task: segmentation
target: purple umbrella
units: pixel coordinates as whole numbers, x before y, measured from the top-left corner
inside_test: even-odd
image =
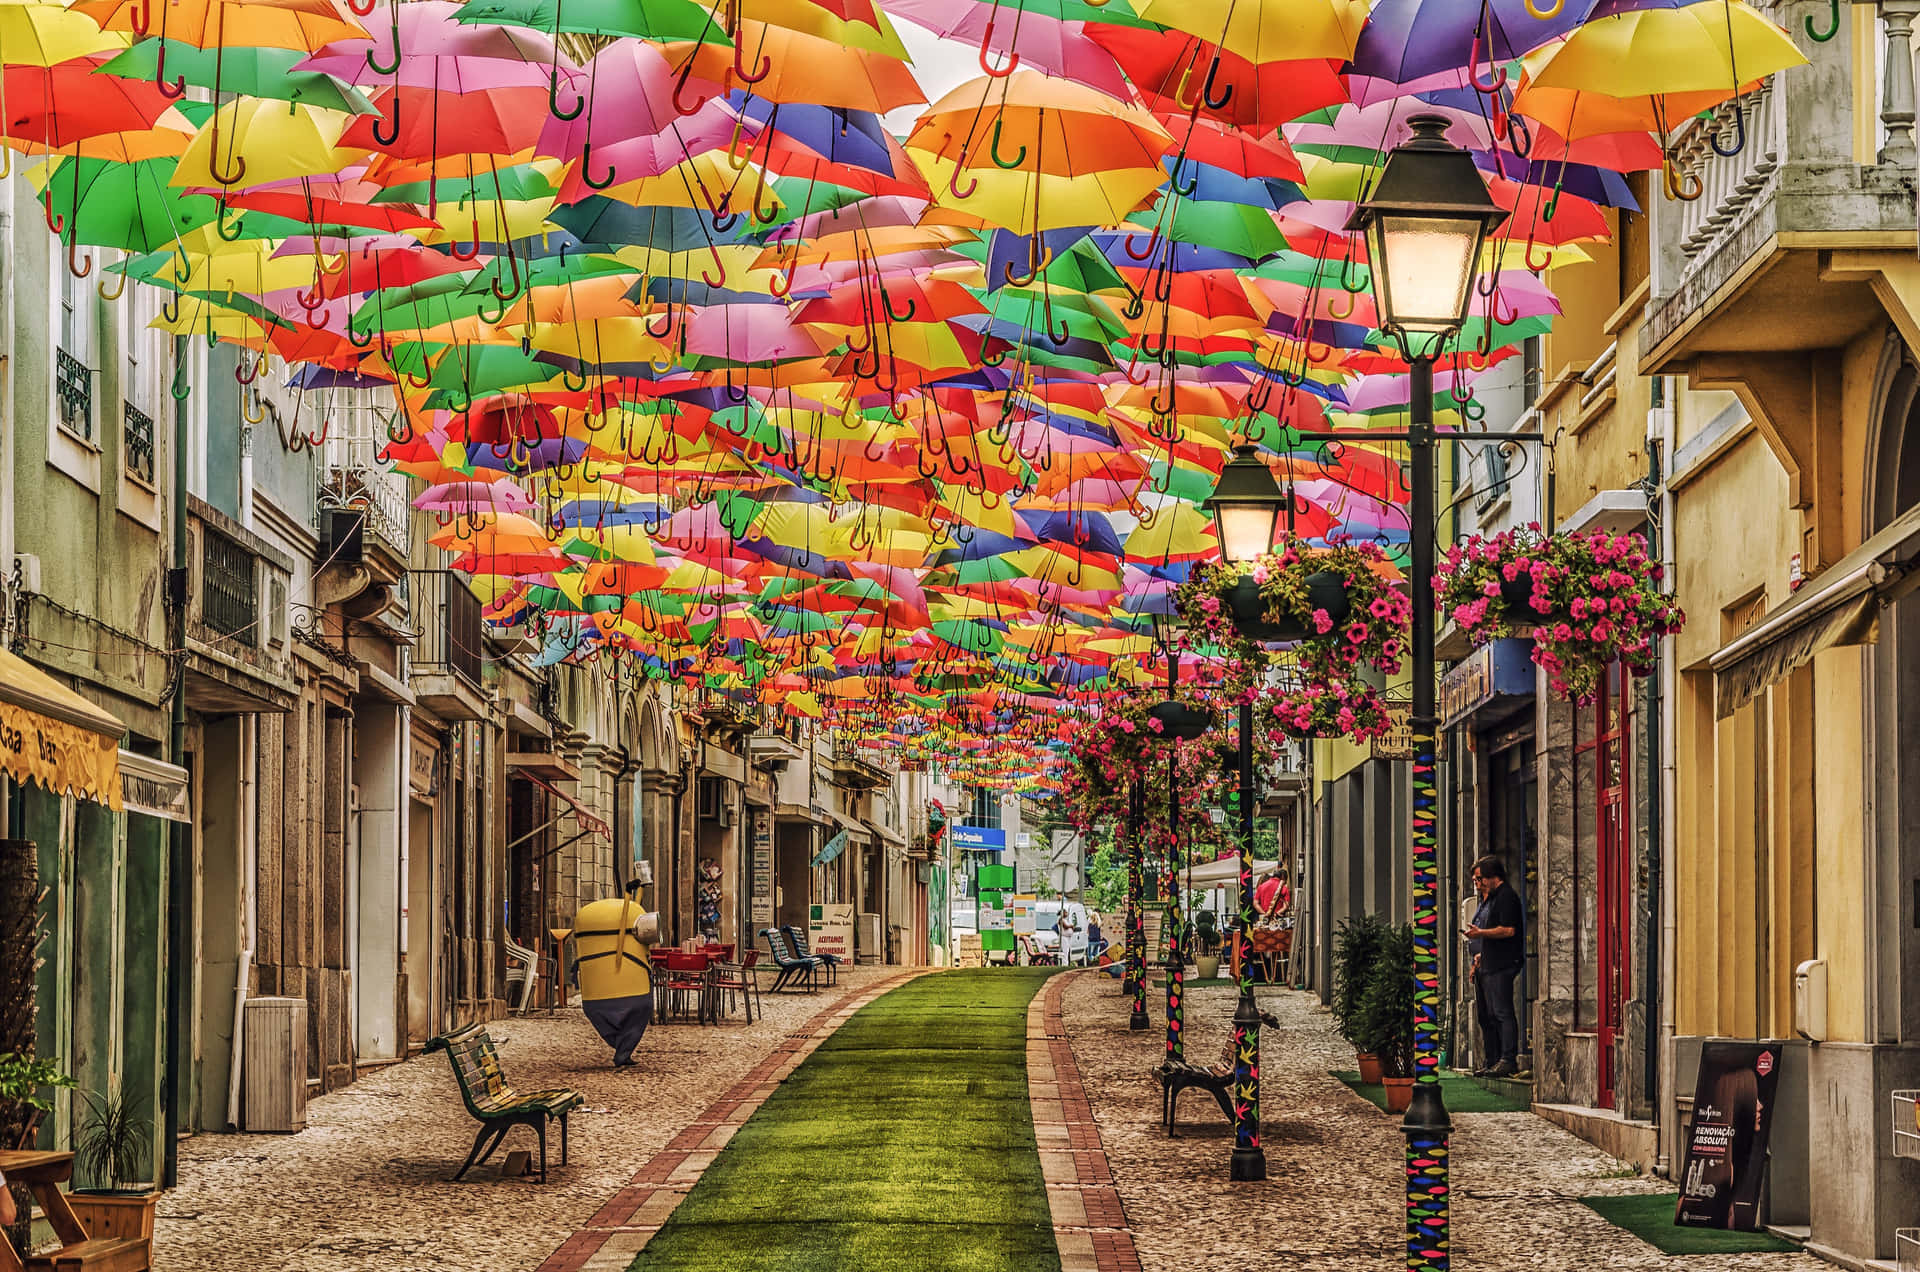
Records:
[[[1402,84],[1440,73],[1490,65],[1500,67],[1498,78],[1505,80],[1504,66],[1527,52],[1578,27],[1593,7],[1592,3],[1566,2],[1555,16],[1543,20],[1532,16],[1523,0],[1381,0],[1372,9],[1349,66],[1355,74]]]

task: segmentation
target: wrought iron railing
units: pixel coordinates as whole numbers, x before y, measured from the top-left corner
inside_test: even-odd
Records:
[[[153,482],[155,457],[155,427],[153,419],[129,402],[124,404],[123,444],[125,472],[150,486]]]
[[[201,529],[202,548],[201,603],[201,622],[207,628],[246,646],[255,647],[259,642],[259,613],[256,558],[246,547],[202,523]]]
[[[413,513],[405,478],[382,463],[379,455],[387,440],[388,413],[358,393],[353,400],[307,404],[318,413],[328,416],[327,435],[321,450],[316,504],[318,508],[351,508],[365,512],[367,529],[403,558],[408,554]]]
[[[69,431],[90,442],[95,438],[92,406],[93,386],[93,371],[64,349],[58,349],[56,355],[56,391],[61,425]]]
[[[481,603],[454,572],[444,570],[422,570],[409,573],[409,606],[419,633],[410,661],[414,674],[457,674],[477,689],[482,686],[485,661]]]

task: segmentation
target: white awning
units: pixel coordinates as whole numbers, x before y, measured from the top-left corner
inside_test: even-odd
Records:
[[[1905,513],[1810,581],[1800,592],[1762,618],[1758,624],[1720,649],[1709,660],[1716,677],[1716,717],[1726,718],[1816,654],[1839,645],[1869,643],[1877,639],[1878,609],[1920,582],[1912,549],[1920,543],[1920,507]]]
[[[1191,882],[1194,887],[1210,887],[1237,882],[1240,870],[1240,857],[1236,855],[1191,867]],[[1256,880],[1264,873],[1279,868],[1278,860],[1264,860],[1256,858],[1251,861]]]

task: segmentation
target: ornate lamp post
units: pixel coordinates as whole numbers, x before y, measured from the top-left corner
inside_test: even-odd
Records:
[[[1238,1000],[1233,1019],[1235,1060],[1231,1097],[1235,1113],[1235,1144],[1230,1162],[1230,1180],[1241,1181],[1264,1180],[1267,1166],[1259,1141],[1259,1013],[1255,1002],[1249,953],[1255,910],[1251,862],[1254,836],[1252,710],[1250,703],[1241,703],[1238,713],[1240,835],[1239,910],[1236,938],[1239,943]],[[1273,548],[1281,515],[1292,503],[1252,443],[1239,445],[1204,507],[1212,516],[1225,561],[1246,567]]]
[[[1412,707],[1412,905],[1415,936],[1415,1089],[1405,1117],[1407,1268],[1445,1272],[1449,1265],[1448,1162],[1449,1119],[1439,1086],[1438,847],[1433,576],[1436,534],[1433,399],[1433,366],[1446,341],[1466,320],[1485,237],[1508,217],[1494,202],[1470,154],[1443,139],[1449,120],[1438,116],[1415,116],[1408,121],[1415,136],[1390,153],[1369,198],[1359,204],[1347,228],[1365,233],[1381,328],[1396,339],[1410,366],[1410,550]]]

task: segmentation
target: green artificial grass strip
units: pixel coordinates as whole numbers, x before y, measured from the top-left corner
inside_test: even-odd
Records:
[[[1027,1006],[1052,970],[962,969],[922,977],[884,995],[854,1015],[803,1063],[740,1129],[632,1265],[631,1272],[1001,1272],[1058,1272],[1060,1266],[1031,1120],[1025,1065]]]
[[[1616,1196],[1587,1196],[1579,1200],[1614,1225],[1671,1255],[1718,1254],[1795,1251],[1800,1246],[1766,1232],[1748,1232],[1676,1226],[1674,1222],[1678,1193],[1657,1193]]]
[[[1444,1103],[1449,1113],[1529,1112],[1530,1105],[1482,1087],[1469,1078],[1455,1075],[1443,1075],[1440,1080]],[[1384,1110],[1386,1106],[1384,1085],[1361,1083],[1358,1071],[1329,1071],[1358,1095]]]

